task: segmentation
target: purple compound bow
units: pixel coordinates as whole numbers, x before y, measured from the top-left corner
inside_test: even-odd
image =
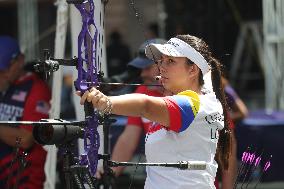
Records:
[[[96,55],[97,41],[98,31],[94,21],[94,3],[92,0],[88,0],[81,3],[75,4],[76,7],[79,11],[82,17],[82,28],[78,37],[78,62],[77,66],[78,72],[78,77],[74,84],[76,89],[83,93],[87,90],[93,86],[98,86],[99,77],[98,66],[98,62],[96,62]],[[98,124],[99,124],[98,119],[97,112],[95,112],[91,103],[86,103],[84,108],[85,112],[86,127],[84,137],[84,153],[80,157],[80,165],[88,165],[91,175],[94,176],[96,172],[98,160],[98,150],[100,145],[99,140],[99,134],[97,130]],[[92,26],[95,29],[93,37],[90,30]],[[84,65],[86,65],[87,70],[84,69]]]

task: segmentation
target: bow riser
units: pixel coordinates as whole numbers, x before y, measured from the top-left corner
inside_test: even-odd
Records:
[[[81,31],[78,37],[78,77],[75,83],[75,88],[83,94],[87,90],[93,86],[98,86],[98,73],[96,61],[96,55],[97,41],[98,31],[95,25],[94,20],[94,4],[92,0],[88,0],[83,2],[82,4],[74,4],[79,11],[82,17],[82,26]],[[85,117],[87,124],[85,129],[84,142],[84,154],[80,158],[80,165],[85,165],[89,167],[90,172],[93,177],[96,172],[98,160],[98,150],[100,145],[99,140],[99,134],[97,130],[98,124],[99,124],[97,114],[94,110],[91,103],[86,103],[84,106],[85,113]],[[94,27],[94,35],[92,36],[90,29]],[[86,66],[86,69],[83,68]]]

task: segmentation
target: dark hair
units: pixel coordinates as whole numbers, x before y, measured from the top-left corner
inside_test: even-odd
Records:
[[[231,149],[231,133],[229,127],[229,123],[227,115],[228,109],[223,86],[221,82],[222,68],[221,70],[222,66],[221,63],[215,58],[213,56],[208,45],[201,39],[197,37],[189,35],[178,35],[175,37],[187,43],[202,55],[208,63],[211,68],[211,72],[212,72],[211,76],[213,88],[217,98],[221,103],[223,108],[224,116],[224,129],[221,130],[219,134],[219,138],[217,150],[216,154],[216,158],[220,165],[222,169],[228,169],[228,161]],[[200,85],[204,84],[202,73],[200,71],[199,80]]]

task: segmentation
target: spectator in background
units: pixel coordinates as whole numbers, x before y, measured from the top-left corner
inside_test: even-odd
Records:
[[[230,118],[235,122],[233,123],[237,123],[245,118],[248,114],[248,110],[245,104],[238,95],[233,88],[229,83],[229,81],[224,77],[222,77],[222,83],[224,84],[224,88],[227,99],[228,104],[230,108]]]
[[[46,83],[39,78],[35,73],[24,71],[24,56],[20,51],[19,46],[16,40],[7,36],[0,36],[0,116],[0,121],[22,121],[26,120],[31,121],[38,121],[43,118],[48,118],[48,112],[50,107],[49,103],[51,96],[50,91]],[[42,147],[34,142],[32,134],[32,126],[20,125],[16,127],[12,127],[0,125],[0,188],[35,189],[41,189],[45,180],[44,167],[46,156],[46,152]]]
[[[130,52],[129,48],[123,41],[121,35],[118,31],[115,31],[110,34],[110,41],[108,46],[107,47],[107,57],[108,75],[109,77],[115,75],[119,74],[126,70],[127,62],[131,61],[130,60]]]

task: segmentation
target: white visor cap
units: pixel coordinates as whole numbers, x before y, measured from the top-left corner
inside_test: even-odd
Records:
[[[167,43],[163,44],[153,44],[153,43],[146,46],[145,51],[146,56],[154,61],[160,60],[163,54],[164,55],[175,57],[185,57],[192,61],[194,63],[200,68],[203,75],[204,75],[209,72],[210,68],[207,62],[201,54],[188,44],[182,40],[181,40],[177,38],[171,38]]]

